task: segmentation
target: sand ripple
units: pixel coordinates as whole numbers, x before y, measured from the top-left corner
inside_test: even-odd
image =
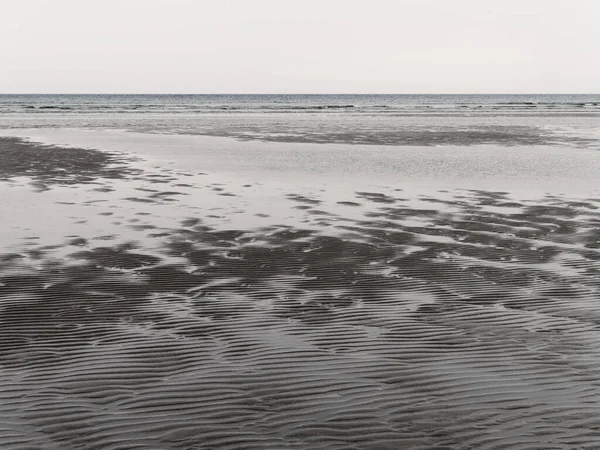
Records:
[[[55,246],[29,240],[20,247],[8,246],[0,260],[0,447],[4,449],[420,449],[567,449],[600,447],[599,327],[600,199],[547,198],[520,202],[501,192],[459,191],[421,198],[415,205],[389,191],[358,193],[332,202],[307,194],[287,193],[282,198],[303,220],[293,226],[265,220],[263,227],[231,228],[209,225],[206,216],[183,204],[187,187],[172,188],[177,176],[152,177],[128,171],[129,183],[147,186],[165,180],[164,196],[138,190],[154,209],[133,223],[117,217],[116,229],[128,230],[133,239],[118,244],[114,238],[74,233]],[[139,215],[147,203],[124,200],[128,196],[104,190],[92,194],[109,200],[105,208],[126,203]],[[177,211],[177,224],[168,221],[163,211]]]

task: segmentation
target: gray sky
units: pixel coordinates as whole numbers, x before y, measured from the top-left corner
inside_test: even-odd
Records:
[[[536,93],[600,93],[600,1],[596,0],[0,0],[0,93]]]

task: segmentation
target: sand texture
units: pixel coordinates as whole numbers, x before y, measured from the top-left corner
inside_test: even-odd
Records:
[[[0,209],[4,223],[0,236],[0,444],[1,450],[152,449],[600,449],[600,199],[559,196],[519,199],[505,191],[455,190],[409,196],[400,184],[375,191],[358,190],[334,198],[319,190],[269,191],[259,180],[249,184],[215,181],[211,174],[145,165],[123,154],[39,145],[13,138],[0,138]]]

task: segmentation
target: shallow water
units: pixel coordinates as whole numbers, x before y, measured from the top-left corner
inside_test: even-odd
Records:
[[[531,146],[502,146],[494,145],[460,146],[394,146],[241,141],[223,137],[178,135],[158,135],[114,130],[20,129],[16,130],[0,130],[0,136],[18,136],[56,145],[67,145],[123,152],[172,169],[184,170],[189,169],[216,177],[221,176],[223,181],[269,182],[276,189],[326,188],[335,197],[343,190],[351,192],[362,188],[399,188],[420,193],[434,192],[441,189],[471,189],[508,190],[525,195],[543,195],[547,193],[585,195],[595,192],[600,183],[600,152],[593,147]]]
[[[598,308],[600,261],[598,158],[592,145],[391,147],[248,142],[205,136],[149,135],[120,131],[23,129],[2,131],[63,148],[0,137],[0,209],[5,225],[0,232],[0,448],[12,449],[109,449],[140,448],[315,449],[482,448],[563,449],[599,447]]]

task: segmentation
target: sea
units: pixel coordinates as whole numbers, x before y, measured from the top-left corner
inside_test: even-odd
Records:
[[[583,137],[571,135],[595,129],[600,112],[600,95],[0,95],[0,128],[48,128],[123,129],[142,132],[210,135],[273,141],[402,145],[543,144],[558,139],[566,132],[576,140]]]
[[[7,113],[72,111],[81,113],[108,112],[202,113],[234,111],[262,113],[269,111],[278,112],[333,112],[341,110],[358,114],[365,113],[389,114],[400,113],[408,114],[431,111],[455,112],[477,110],[488,113],[514,111],[590,112],[600,110],[600,94],[577,95],[573,94],[500,94],[442,95],[350,94],[204,94],[157,95],[153,94],[110,95],[100,94],[62,95],[42,94],[10,95],[0,95],[1,102],[0,111]]]

